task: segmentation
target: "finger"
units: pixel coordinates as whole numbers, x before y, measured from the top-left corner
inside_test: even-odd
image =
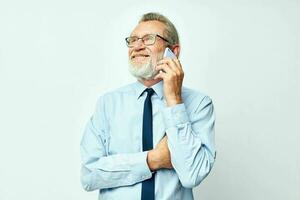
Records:
[[[179,76],[183,74],[184,73],[182,67],[182,66],[179,59],[172,59],[172,61],[174,64],[175,67],[176,65],[176,70],[178,76],[179,74]]]
[[[163,64],[156,66],[156,70],[162,70],[166,73],[172,75],[175,73],[176,74],[176,72],[174,72],[170,66],[166,64]]]
[[[166,64],[178,75],[180,75],[181,71],[181,68],[179,64],[178,66],[178,64],[175,60],[177,59],[174,59],[166,58],[158,62],[158,65]]]
[[[159,71],[159,73],[153,78],[156,79],[165,79],[166,75],[166,73],[161,71]]]
[[[162,61],[158,62],[158,65],[157,66],[165,65],[169,66],[170,69],[175,72],[175,75],[179,76],[181,72],[180,68],[176,66],[175,60],[174,62],[173,59],[167,58],[166,58]]]
[[[174,61],[181,70],[182,70],[182,66],[180,60],[178,59],[174,59]]]
[[[161,63],[165,63],[173,59],[166,57],[165,57],[157,62],[159,63],[157,64]]]
[[[173,61],[176,62],[177,66],[179,70],[179,72],[180,74],[178,75],[183,76],[184,76],[184,72],[182,66],[180,62],[180,60],[176,59]]]
[[[162,59],[157,62],[157,64],[167,63],[177,61],[179,61],[180,64],[180,61],[176,58],[173,59],[171,58],[166,57]]]
[[[178,66],[178,63],[174,60],[176,59],[172,59],[169,63],[171,63],[169,65],[172,70],[175,71],[178,76],[181,74],[181,69],[179,64]]]
[[[168,57],[164,58],[157,63],[158,64],[156,65],[167,64],[173,60],[170,58],[166,58]]]

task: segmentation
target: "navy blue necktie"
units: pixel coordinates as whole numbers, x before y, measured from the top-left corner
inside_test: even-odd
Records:
[[[147,88],[145,91],[147,92],[147,96],[144,104],[143,121],[143,130],[142,128],[143,136],[143,151],[147,151],[153,149],[153,136],[152,115],[152,106],[151,97],[155,91],[151,88]],[[141,200],[154,200],[155,190],[154,173],[151,178],[146,180],[142,182],[142,191]]]

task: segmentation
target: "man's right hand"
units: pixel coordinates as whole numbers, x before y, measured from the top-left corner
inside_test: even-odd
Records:
[[[172,169],[173,167],[171,161],[170,151],[169,150],[167,140],[167,136],[164,136],[160,142],[158,143],[156,147],[148,152],[147,158],[147,162],[149,167],[151,171],[154,171],[163,168]]]

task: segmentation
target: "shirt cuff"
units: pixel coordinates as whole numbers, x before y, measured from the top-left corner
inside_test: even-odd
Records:
[[[163,109],[163,116],[164,122],[166,129],[177,126],[178,125],[187,123],[189,120],[185,106],[183,103],[170,107],[167,107]]]
[[[152,174],[149,168],[147,161],[147,155],[148,151],[145,151],[137,154],[139,155],[133,159],[135,159],[135,161],[131,163],[134,164],[131,166],[132,172],[134,172],[137,177],[139,177],[139,179],[143,180],[151,178]]]

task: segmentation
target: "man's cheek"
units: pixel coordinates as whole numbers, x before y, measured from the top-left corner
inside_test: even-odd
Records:
[[[156,57],[155,61],[154,65],[155,63],[155,67],[159,61],[163,59],[163,53],[165,52],[159,52]]]

